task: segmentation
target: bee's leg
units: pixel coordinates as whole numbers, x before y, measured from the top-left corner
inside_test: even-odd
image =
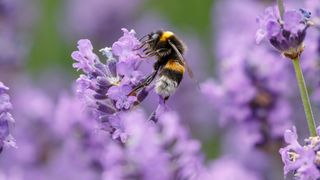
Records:
[[[144,88],[136,95],[137,99],[137,101],[133,104],[136,106],[140,104],[148,95],[150,91],[154,88],[154,85],[150,86],[148,86]]]
[[[165,48],[161,48],[155,51],[155,52],[158,56],[162,56],[167,55],[170,53],[170,49]]]
[[[138,50],[144,47],[147,43],[143,42],[142,44],[141,42],[141,45],[135,48],[133,48],[134,52],[136,50]]]
[[[140,91],[138,95],[137,93],[137,98],[139,103],[140,103],[146,98],[149,93],[154,87],[154,84],[153,86],[149,86],[145,88],[142,89],[141,92]]]
[[[144,56],[140,54],[136,54],[141,58],[148,58],[150,56]]]
[[[152,39],[146,39],[148,40],[141,41],[141,45],[135,48],[132,49],[134,50],[138,50],[145,46],[147,44],[151,42],[152,41],[154,40]],[[142,39],[141,38],[141,40],[142,40]]]
[[[140,43],[142,40],[148,36],[150,35],[148,34],[147,34],[143,36],[139,39]]]
[[[147,51],[149,52],[145,52],[145,56],[141,55],[142,54],[136,54],[141,58],[146,58],[154,56],[156,53],[155,51]]]
[[[134,94],[142,88],[146,87],[146,86],[150,85],[150,84],[154,79],[156,76],[158,72],[158,70],[157,70],[152,73],[137,86],[127,95],[130,96]]]

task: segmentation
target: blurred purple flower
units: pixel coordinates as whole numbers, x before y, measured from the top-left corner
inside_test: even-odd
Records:
[[[237,179],[254,180],[259,180],[263,178],[259,176],[254,172],[249,170],[240,162],[229,157],[222,157],[220,158],[210,163],[210,164],[206,171],[201,175],[199,179],[204,180],[211,180],[215,179],[224,180],[233,180]]]
[[[189,137],[188,131],[181,126],[180,121],[176,113],[170,112],[163,114],[160,118],[159,124],[157,125],[147,119],[142,111],[136,110],[137,111],[126,112],[122,113],[123,126],[128,135],[128,139],[124,145],[121,145],[114,141],[110,141],[103,157],[104,166],[105,170],[103,174],[104,179],[177,179],[196,179],[202,170],[202,158],[199,153],[200,147],[200,142],[193,140]],[[148,137],[144,135],[148,133]],[[157,176],[153,176],[156,172]]]
[[[312,137],[305,139],[305,145],[301,145],[298,141],[298,137],[295,126],[292,130],[287,130],[284,134],[285,141],[289,144],[285,147],[280,149],[279,151],[281,155],[284,166],[284,173],[286,176],[289,172],[293,172],[296,178],[301,180],[310,179],[314,180],[319,179],[320,175],[320,169],[319,171],[320,161],[320,153],[319,149],[320,145],[319,129],[318,127],[317,132],[318,136]]]
[[[272,166],[274,165],[270,159],[270,158],[277,154],[278,148],[271,149],[273,145],[274,146],[279,147],[279,142],[275,139],[272,140],[272,142],[266,142],[264,138],[266,137],[262,134],[259,128],[259,124],[254,122],[250,122],[252,123],[241,124],[230,128],[224,135],[221,141],[224,142],[220,145],[222,146],[221,151],[224,155],[229,157],[240,162],[245,165],[245,167],[254,172],[261,175],[267,172],[272,169],[273,170]],[[272,150],[270,151],[275,153],[266,153],[266,149]],[[253,158],[256,161],[252,161]]]
[[[11,176],[11,172],[21,179],[32,179],[36,180],[45,179],[51,180],[59,178],[64,180],[71,179],[78,179],[82,180],[89,179],[98,179],[101,174],[101,170],[97,166],[99,151],[103,151],[103,144],[108,136],[102,136],[102,133],[95,133],[95,129],[97,129],[97,125],[91,121],[90,116],[86,112],[77,98],[65,94],[60,97],[56,105],[51,98],[39,88],[29,87],[22,87],[20,83],[18,88],[13,92],[12,101],[18,106],[14,109],[14,113],[19,122],[16,126],[13,133],[19,142],[19,149],[16,151],[8,152],[0,160],[0,168],[9,179]]]
[[[310,24],[310,17],[311,13],[307,11],[302,9],[296,10],[285,10],[282,20],[280,17],[278,7],[274,6],[275,7],[270,7],[265,10],[264,14],[258,17],[257,20],[260,26],[256,34],[256,42],[259,43],[265,38],[279,51],[285,56],[291,59],[294,59],[300,56],[304,48],[303,42],[306,36],[306,31]]]
[[[219,112],[220,122],[223,126],[230,124],[234,125],[239,124],[245,125],[249,128],[255,127],[258,132],[263,136],[256,144],[278,139],[290,125],[291,108],[287,98],[290,91],[289,84],[290,73],[286,67],[286,62],[279,62],[276,55],[262,48],[254,47],[251,52],[248,52],[246,57],[242,59],[227,59],[220,64],[220,82],[209,80],[203,83],[201,89],[205,96],[214,104],[214,108]],[[262,62],[260,57],[264,57]]]
[[[4,147],[10,146],[12,147],[16,147],[16,143],[14,138],[13,137],[10,133],[10,127],[9,125],[14,123],[14,120],[10,112],[8,112],[12,110],[12,104],[11,104],[9,95],[5,93],[10,89],[1,82],[0,83],[0,153],[1,153]]]
[[[279,61],[280,57],[278,53],[270,50],[269,46],[256,46],[254,35],[258,26],[255,20],[256,15],[263,10],[263,5],[262,1],[250,0],[239,1],[225,0],[223,1],[218,1],[213,18],[214,27],[218,35],[215,38],[215,55],[217,55],[216,66],[218,77],[213,79],[209,79],[201,84],[201,90],[205,98],[213,104],[213,108],[218,114],[218,119],[221,126],[226,128],[223,132],[226,138],[221,139],[222,152],[226,154],[242,164],[249,170],[267,179],[278,179],[279,174],[276,173],[270,174],[270,170],[275,171],[274,168],[278,162],[272,161],[270,157],[277,153],[279,147],[283,141],[282,135],[287,128],[291,126],[291,118],[293,113],[290,101],[292,95],[291,78],[292,74],[288,61]],[[255,159],[254,163],[251,159]]]

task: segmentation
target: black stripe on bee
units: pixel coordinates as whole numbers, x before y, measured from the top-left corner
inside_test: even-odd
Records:
[[[164,76],[168,77],[168,78],[173,80],[173,81],[177,82],[178,86],[179,85],[183,77],[183,73],[178,71],[173,70],[168,68],[165,68],[161,71],[160,76]]]

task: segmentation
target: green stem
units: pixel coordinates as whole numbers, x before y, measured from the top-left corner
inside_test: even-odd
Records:
[[[277,0],[278,7],[280,16],[280,19],[283,20],[284,8],[283,0]]]
[[[301,97],[303,104],[306,117],[309,129],[311,136],[317,136],[315,125],[315,123],[311,106],[307,90],[305,82],[301,68],[299,58],[297,58],[292,60],[294,67],[295,72],[298,83],[299,88]]]

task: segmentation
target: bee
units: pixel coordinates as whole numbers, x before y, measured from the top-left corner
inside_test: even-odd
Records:
[[[185,70],[186,70],[191,78],[194,79],[193,72],[189,67],[183,55],[186,49],[185,44],[173,33],[169,31],[158,30],[158,31],[150,33],[144,36],[140,39],[141,45],[136,49],[142,49],[143,47],[144,56],[139,55],[140,57],[145,58],[152,57],[156,56],[156,61],[153,66],[154,70],[151,74],[144,79],[140,84],[133,89],[129,95],[133,94],[145,87],[149,85],[158,75],[155,85],[155,89],[156,93],[162,96],[166,100],[173,94],[179,85],[183,77]]]

